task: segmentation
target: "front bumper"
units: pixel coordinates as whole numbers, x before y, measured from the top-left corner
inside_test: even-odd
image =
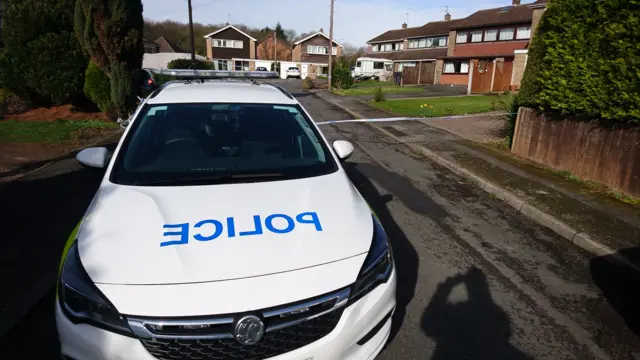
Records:
[[[270,358],[272,360],[362,360],[374,359],[381,350],[389,335],[391,324],[390,314],[394,311],[396,303],[395,297],[396,289],[396,274],[394,269],[389,280],[377,287],[370,293],[345,309],[335,329],[325,337],[308,345],[287,353]],[[57,302],[56,307],[56,320],[63,356],[76,360],[157,360],[145,348],[139,340],[100,329],[87,324],[74,324],[66,317]]]

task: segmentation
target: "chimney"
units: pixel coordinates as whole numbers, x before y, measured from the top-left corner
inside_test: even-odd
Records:
[[[402,29],[406,29],[407,27],[407,23],[406,22],[402,24]]]
[[[520,5],[521,1],[522,0],[512,0],[512,5],[516,6],[519,5]]]
[[[451,14],[447,13],[446,12],[444,19],[446,21],[450,21],[451,19]],[[517,0],[513,0],[515,1]]]
[[[323,28],[320,28],[319,32],[323,33]]]

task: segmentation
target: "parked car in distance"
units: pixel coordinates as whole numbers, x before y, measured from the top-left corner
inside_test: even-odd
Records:
[[[287,79],[292,78],[296,78],[300,79],[301,77],[300,71],[299,68],[295,67],[289,67],[287,70],[286,74]]]
[[[266,71],[264,72],[268,71],[266,67],[258,67],[257,66],[256,71]]]

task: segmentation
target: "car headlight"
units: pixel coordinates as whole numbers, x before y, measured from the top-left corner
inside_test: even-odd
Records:
[[[129,336],[133,336],[131,331],[125,319],[105,297],[94,284],[82,266],[79,255],[77,241],[70,248],[65,257],[60,274],[58,289],[58,298],[61,307],[66,316],[74,323],[86,323],[110,331]]]
[[[388,241],[387,235],[376,217],[372,215],[374,227],[373,237],[371,246],[357,279],[352,288],[349,304],[355,302],[370,292],[377,286],[388,281],[391,274],[393,266],[393,257],[391,247]]]

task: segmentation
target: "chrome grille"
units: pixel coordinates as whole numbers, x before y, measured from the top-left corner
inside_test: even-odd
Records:
[[[149,318],[127,317],[131,329],[151,354],[162,360],[194,359],[207,360],[264,359],[285,353],[307,345],[329,334],[335,327],[339,321],[350,294],[350,289],[347,288],[307,300],[254,312],[209,317],[187,318]],[[265,325],[265,335],[256,345],[242,345],[234,339],[233,331],[236,321],[247,315],[254,315],[259,317]]]

